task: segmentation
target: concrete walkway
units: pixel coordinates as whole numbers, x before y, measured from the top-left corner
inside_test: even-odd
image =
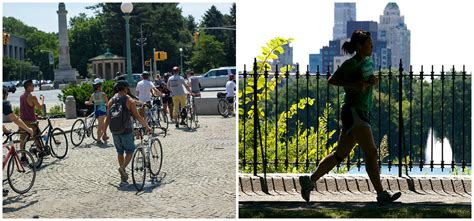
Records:
[[[444,205],[448,204],[463,205],[471,205],[471,180],[470,176],[416,176],[408,177],[382,176],[382,184],[384,188],[389,191],[402,191],[402,196],[397,202],[404,204],[435,205]],[[293,174],[267,174],[266,185],[263,176],[254,176],[247,174],[239,174],[239,204],[258,203],[300,203],[304,202],[300,195],[301,188],[298,180],[298,176]],[[341,202],[348,205],[356,205],[360,203],[364,205],[371,203],[375,204],[376,193],[367,175],[326,175],[315,184],[317,184],[311,194],[311,202],[316,203],[322,206],[329,206],[334,205],[339,207]]]

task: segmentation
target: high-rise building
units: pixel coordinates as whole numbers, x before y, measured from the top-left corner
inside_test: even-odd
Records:
[[[309,54],[309,70],[312,74],[313,73],[317,72],[319,65],[319,69],[321,72],[322,64],[322,55],[320,54]]]
[[[355,21],[356,19],[356,3],[335,3],[334,12],[334,19],[333,36],[333,40],[335,40],[342,39],[346,37],[346,25],[348,21]]]
[[[323,46],[320,53],[322,56],[322,64],[321,73],[325,73],[329,70],[330,73],[333,73],[335,71],[334,66],[334,57],[343,55],[343,53],[341,49],[342,44],[348,39],[345,38],[343,39],[329,41],[329,45],[327,46]]]
[[[378,37],[379,40],[387,42],[387,48],[391,50],[391,64],[398,68],[399,60],[402,59],[403,65],[404,70],[409,70],[410,62],[410,32],[404,22],[404,16],[400,16],[400,10],[397,4],[393,2],[387,4],[384,10],[384,13],[380,17]]]

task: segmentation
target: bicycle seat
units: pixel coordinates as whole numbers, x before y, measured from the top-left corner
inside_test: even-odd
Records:
[[[38,123],[40,122],[36,121],[29,124],[37,126],[40,124]]]

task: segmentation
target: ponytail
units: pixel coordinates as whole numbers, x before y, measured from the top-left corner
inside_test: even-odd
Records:
[[[345,41],[342,46],[341,48],[345,53],[352,54],[357,51],[357,47],[358,45],[360,46],[364,44],[367,40],[371,38],[371,33],[363,30],[355,30],[352,34],[350,41]]]

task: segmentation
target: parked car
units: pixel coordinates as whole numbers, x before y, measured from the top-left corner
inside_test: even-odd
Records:
[[[141,77],[141,73],[134,73],[133,72],[132,77],[135,82],[139,82],[142,78]]]
[[[226,83],[230,77],[227,77],[231,74],[236,74],[236,68],[234,67],[219,67],[221,68],[212,69],[200,76],[197,76],[199,80],[200,84],[200,88],[202,92],[205,88],[220,87],[225,87]]]
[[[15,93],[16,89],[16,85],[12,82],[4,82],[3,85],[4,88],[7,88],[8,92],[10,92]]]

